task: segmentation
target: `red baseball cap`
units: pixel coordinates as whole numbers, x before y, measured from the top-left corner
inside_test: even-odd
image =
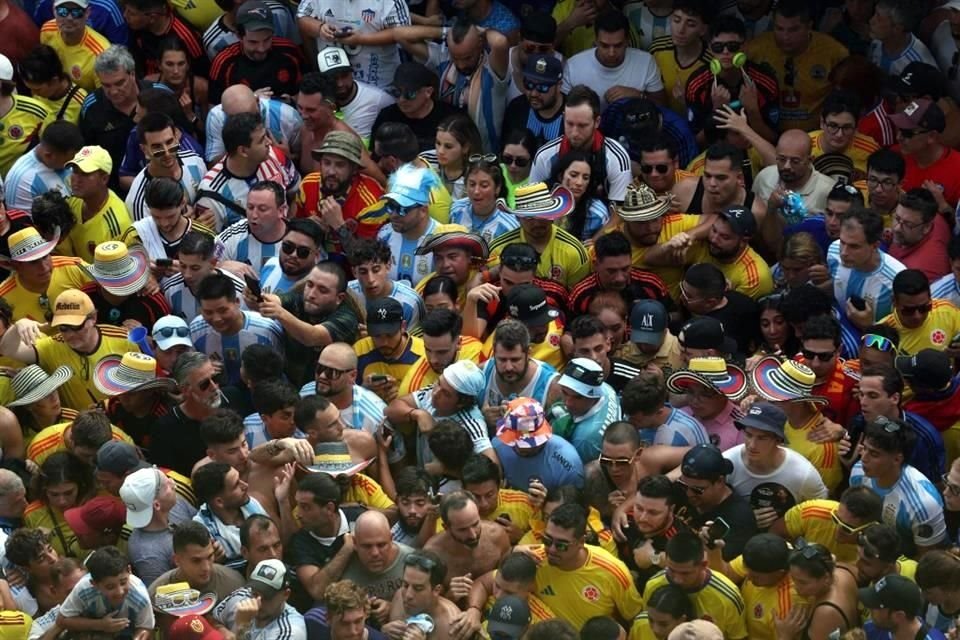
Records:
[[[126,521],[126,509],[122,501],[112,496],[98,496],[80,506],[69,509],[64,512],[64,517],[73,532],[79,535],[88,535],[103,530],[119,531]]]
[[[197,615],[191,615],[176,619],[170,626],[166,635],[169,640],[223,640],[224,637],[221,632],[208,623],[204,617]]]

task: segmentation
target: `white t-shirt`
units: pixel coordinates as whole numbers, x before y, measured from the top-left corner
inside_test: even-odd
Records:
[[[627,48],[624,62],[617,67],[611,68],[601,65],[596,56],[596,48],[579,53],[567,60],[567,68],[563,80],[563,92],[568,94],[572,86],[580,84],[589,85],[601,98],[601,110],[608,106],[604,94],[613,86],[621,85],[649,93],[661,91],[664,87],[659,69],[652,54],[633,48]]]
[[[807,500],[827,498],[828,492],[818,471],[806,458],[792,450],[784,448],[780,448],[786,454],[782,463],[778,468],[767,474],[757,474],[748,469],[743,461],[745,445],[741,444],[724,451],[724,457],[732,462],[734,467],[733,473],[727,476],[727,481],[737,495],[750,499],[755,490],[766,491],[775,491],[783,487],[789,493],[794,505]]]
[[[351,102],[341,108],[343,119],[362,139],[366,140],[370,138],[373,124],[381,111],[395,102],[391,96],[378,87],[362,82],[355,82],[358,91]]]

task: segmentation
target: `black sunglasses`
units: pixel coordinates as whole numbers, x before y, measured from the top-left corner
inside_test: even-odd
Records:
[[[528,166],[530,162],[529,158],[520,157],[507,154],[503,154],[501,159],[505,165],[514,165],[519,168],[524,168]]]
[[[342,375],[352,370],[353,369],[342,370],[317,363],[316,374],[324,376],[331,380],[339,379]]]
[[[881,415],[874,419],[873,423],[881,427],[887,433],[893,434],[898,432],[901,430],[901,426],[898,422],[891,420],[885,416]]]
[[[197,384],[197,386],[201,391],[205,391],[209,390],[215,380],[211,377],[205,379]]]
[[[725,50],[733,53],[737,53],[742,49],[743,43],[738,41],[729,41],[725,42],[714,42],[710,44],[710,51],[715,54],[722,54]]]
[[[904,139],[910,139],[915,136],[919,134],[928,133],[930,130],[922,129],[899,129],[898,131],[900,136]]]
[[[402,90],[395,88],[387,92],[396,99],[402,98],[406,100],[412,100],[416,98],[421,88],[411,89],[406,89]]]
[[[532,82],[528,80],[524,80],[524,86],[527,91],[536,91],[539,93],[545,93],[549,92],[552,87],[556,86],[555,84],[539,83]]]
[[[70,17],[74,19],[79,19],[84,17],[87,10],[79,7],[73,8],[66,7],[64,6],[56,7],[56,12],[57,16],[63,18]]]
[[[818,359],[823,362],[827,362],[834,358],[836,351],[826,352],[817,352],[806,349],[802,349],[802,353],[805,359],[809,361],[816,359]]]
[[[669,166],[666,164],[641,164],[641,171],[645,174],[650,174],[654,172],[654,171],[659,174],[667,174],[669,170]]]
[[[289,255],[296,253],[296,256],[300,259],[306,259],[310,254],[312,250],[310,247],[299,245],[290,241],[282,241],[281,248],[284,254]]]
[[[901,307],[897,312],[903,315],[912,315],[918,313],[929,313],[932,309],[932,303],[925,303],[927,304],[915,305],[909,305]]]
[[[681,480],[676,480],[675,484],[682,489],[695,495],[700,496],[705,493],[706,489],[705,487],[698,487],[690,485],[685,482]]]
[[[154,337],[170,338],[174,335],[181,337],[185,337],[189,336],[189,328],[185,326],[179,326],[177,327],[164,327],[154,330]]]

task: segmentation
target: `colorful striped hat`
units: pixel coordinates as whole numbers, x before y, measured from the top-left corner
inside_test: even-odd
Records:
[[[416,255],[424,255],[442,248],[456,247],[466,250],[474,258],[485,261],[489,258],[489,248],[487,243],[480,235],[469,232],[463,225],[448,224],[450,225],[438,225],[438,232],[428,236],[422,244],[415,251]]]
[[[94,263],[86,268],[87,272],[109,293],[119,296],[127,296],[138,292],[144,287],[149,277],[149,257],[141,245],[129,249],[125,243],[117,241],[109,241],[99,244],[96,248],[94,256]]]
[[[766,356],[758,361],[750,376],[751,383],[755,391],[766,400],[777,402],[810,402],[822,405],[828,404],[828,398],[812,395],[813,389],[816,383],[816,377],[814,373],[807,365],[788,359],[781,361],[777,356]]]
[[[514,206],[510,207],[503,198],[498,201],[498,205],[501,210],[511,213],[521,218],[536,218],[550,220],[556,220],[568,214],[576,206],[572,192],[561,186],[556,187],[551,191],[544,182],[533,183],[516,188],[514,195]]]
[[[52,374],[47,374],[39,365],[28,365],[16,373],[11,382],[11,387],[15,400],[8,403],[6,407],[16,407],[30,405],[46,397],[63,385],[72,377],[73,371],[66,365],[61,366],[54,370]]]
[[[667,379],[667,387],[670,393],[686,394],[692,385],[701,385],[715,390],[734,402],[739,400],[747,393],[747,380],[746,373],[740,368],[719,357],[703,357],[699,358],[691,358],[687,368],[676,371]]]
[[[190,615],[203,615],[210,611],[216,603],[217,596],[212,593],[202,594],[197,590],[191,588],[187,582],[180,582],[157,587],[154,599],[154,609],[178,618]]]
[[[121,357],[114,355],[107,356],[100,360],[95,367],[93,381],[98,390],[109,397],[117,396],[126,393],[158,389],[171,392],[176,391],[177,385],[173,379],[160,377],[156,375],[157,363],[153,357],[137,352],[127,352]]]
[[[319,473],[325,473],[335,478],[343,475],[352,476],[362,471],[374,461],[372,459],[356,462],[353,459],[345,442],[325,442],[315,445],[314,464],[306,468],[308,472]]]
[[[670,211],[671,196],[659,196],[649,187],[642,182],[632,184],[627,187],[623,203],[615,208],[623,221],[632,222],[642,222],[655,220]]]
[[[45,240],[35,227],[30,226],[19,230],[11,234],[8,239],[9,256],[0,256],[8,260],[16,262],[31,262],[47,256],[54,250],[60,240],[60,227],[55,227],[54,236],[50,241]]]

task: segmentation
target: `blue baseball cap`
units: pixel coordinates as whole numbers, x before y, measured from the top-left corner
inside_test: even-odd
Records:
[[[436,177],[430,169],[416,166],[411,163],[407,163],[399,168],[391,177],[389,183],[389,190],[382,198],[386,200],[391,200],[403,207],[424,206],[430,203],[430,191],[436,184]]]

